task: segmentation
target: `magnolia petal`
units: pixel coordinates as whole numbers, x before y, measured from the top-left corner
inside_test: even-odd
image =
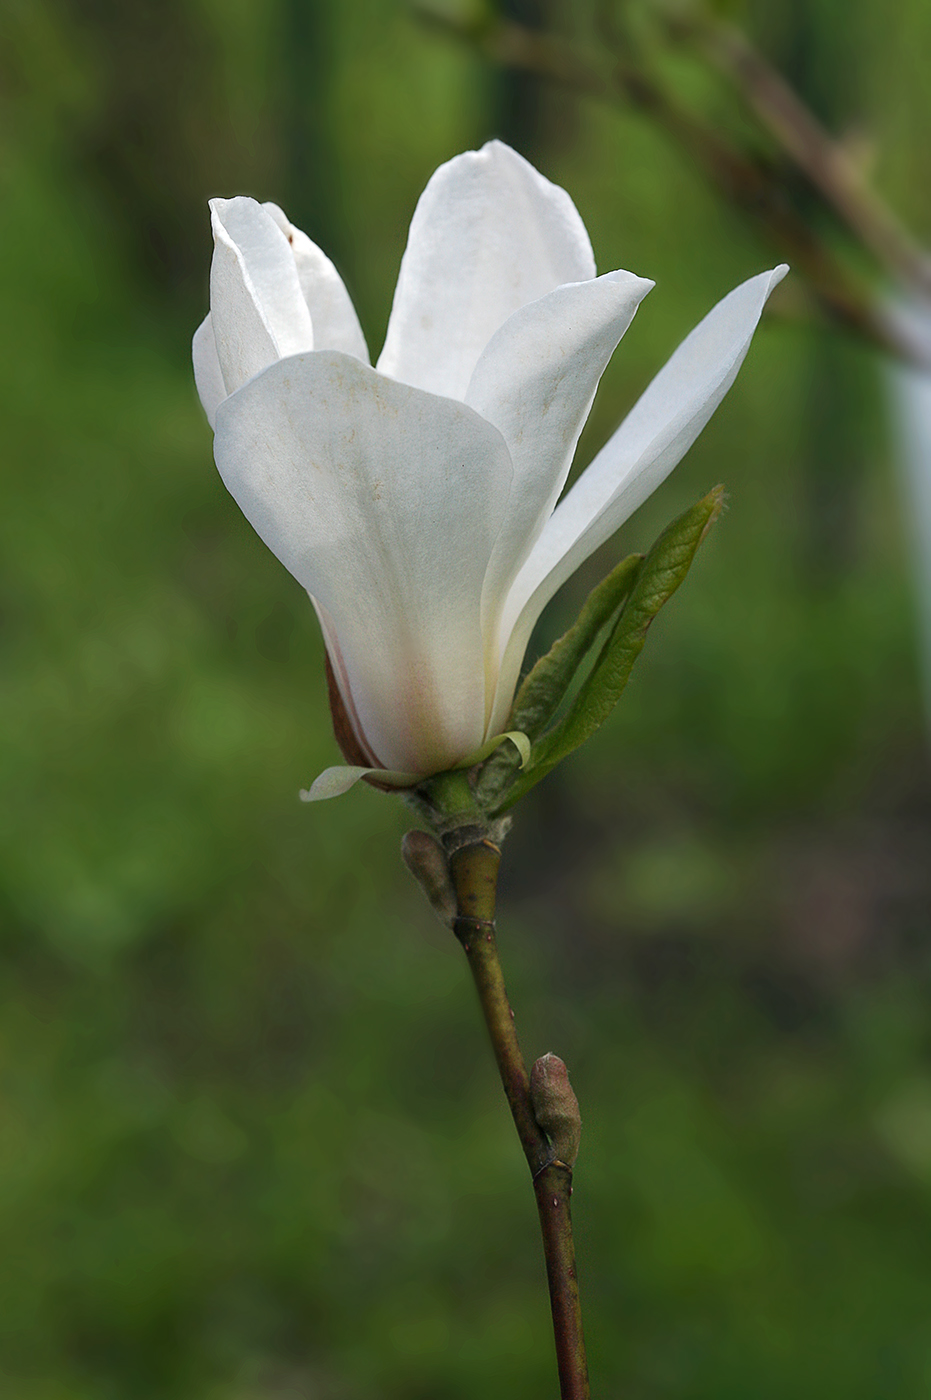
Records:
[[[330,799],[343,795],[362,779],[367,776],[377,777],[378,782],[386,786],[401,789],[413,786],[419,781],[418,775],[375,768],[339,765],[324,770],[314,781],[309,789],[301,789],[299,795],[301,802],[311,802]]]
[[[211,270],[211,312],[218,357],[227,391],[231,394],[251,377],[279,358],[314,349],[311,317],[300,286],[296,264],[287,238],[268,213],[254,200],[244,197],[210,200],[215,246]]]
[[[192,352],[195,382],[201,402],[211,427],[215,427],[216,409],[228,395],[218,357],[211,316],[209,312],[193,336]]]
[[[502,142],[490,141],[479,151],[467,152],[440,166],[431,178],[414,212],[378,370],[403,382],[442,395],[462,399],[482,350],[510,314],[565,283],[592,279],[596,271],[586,228],[567,193],[540,175],[529,163]]]
[[[591,553],[607,540],[662,482],[692,444],[732,384],[743,361],[769,294],[789,270],[785,264],[742,283],[724,298],[685,339],[547,522],[512,588],[503,613],[501,636],[507,638],[489,727],[503,724],[528,640],[541,611],[560,586]]]
[[[510,486],[511,462],[501,434],[467,407],[394,382],[345,354],[319,351],[275,363],[223,403],[217,413],[216,460],[225,483],[261,537],[326,612],[338,645],[349,697],[370,750],[385,768],[424,775],[453,767],[482,743],[485,729],[485,682],[483,642],[477,603]]]
[[[280,207],[270,201],[261,205],[285,235],[291,247],[303,296],[310,313],[313,329],[313,348],[317,350],[335,350],[350,354],[368,364],[369,353],[352,300],[334,264],[308,236],[290,222]]]
[[[514,467],[514,484],[487,576],[483,598],[485,634],[496,649],[492,665],[497,665],[499,645],[488,624],[489,616],[498,608],[550,515],[562,490],[601,375],[642,300],[654,284],[623,270],[590,281],[565,285],[515,312],[492,338],[472,375],[465,401],[503,433]]]

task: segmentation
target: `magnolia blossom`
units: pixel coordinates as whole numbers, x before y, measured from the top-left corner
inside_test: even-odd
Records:
[[[220,476],[260,536],[309,594],[324,630],[338,738],[354,766],[327,770],[309,795],[332,796],[366,773],[400,786],[474,760],[505,727],[525,650],[539,613],[564,581],[659,485],[691,445],[736,377],[770,291],[787,270],[782,266],[739,285],[688,336],[573,487],[559,500],[604,367],[653,283],[623,270],[597,276],[589,237],[571,198],[507,146],[495,141],[443,164],[430,179],[413,216],[382,353],[373,369],[354,308],[333,263],[275,206],[240,197],[211,201],[214,240],[209,314],[194,336],[194,377],[214,434]]]

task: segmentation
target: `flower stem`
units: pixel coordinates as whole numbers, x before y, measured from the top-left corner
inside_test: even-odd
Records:
[[[450,854],[449,865],[457,901],[454,932],[467,955],[506,1096],[533,1179],[540,1219],[550,1296],[560,1384],[561,1400],[589,1400],[590,1394],[582,1328],[570,1208],[572,1168],[557,1158],[547,1135],[538,1124],[532,1107],[529,1076],[518,1042],[513,1015],[506,992],[495,939],[495,895],[500,852],[493,843],[478,834]]]
[[[570,1205],[572,1190],[572,1168],[556,1161],[541,1171],[533,1181],[541,1225],[549,1286],[562,1400],[589,1400],[589,1387],[576,1267]]]

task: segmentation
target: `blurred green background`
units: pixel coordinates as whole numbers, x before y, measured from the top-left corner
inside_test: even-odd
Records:
[[[276,201],[335,257],[377,350],[415,198],[438,162],[497,133],[570,190],[590,230],[600,270],[626,266],[658,283],[610,367],[579,457],[584,463],[690,326],[737,281],[779,260],[779,252],[706,189],[692,166],[641,118],[501,73],[382,0],[6,0],[0,6],[0,398],[5,505],[0,513],[0,924],[0,1393],[16,1400],[533,1400],[556,1392],[533,1199],[480,1027],[462,955],[432,917],[397,858],[405,808],[371,789],[310,809],[296,792],[334,758],[314,615],[297,585],[254,536],[218,479],[189,367],[189,337],[207,307],[208,196],[241,192]],[[676,475],[558,598],[542,629],[554,636],[607,565],[721,479],[731,502],[684,588],[658,622],[623,703],[605,730],[524,802],[504,853],[501,947],[528,1057],[553,1049],[568,1061],[586,1119],[575,1201],[594,1394],[638,1400],[910,1400],[931,1395],[930,790],[905,535],[877,358],[836,334],[769,318],[733,392]],[[800,0],[738,14],[826,120],[874,139],[877,183],[921,235],[931,231],[927,149],[930,11],[906,0],[890,25],[877,1]],[[549,2],[557,29],[586,10]]]

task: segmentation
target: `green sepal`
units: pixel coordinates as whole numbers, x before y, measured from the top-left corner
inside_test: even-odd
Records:
[[[619,563],[589,594],[575,622],[536,663],[519,687],[508,721],[508,728],[526,736],[532,744],[540,738],[559,708],[582,662],[602,630],[630,593],[644,556],[632,554]],[[486,807],[493,807],[513,780],[519,764],[524,767],[533,762],[532,747],[528,756],[519,755],[509,746],[503,746],[483,766],[477,785],[477,799]]]
[[[533,742],[530,761],[516,777],[495,810],[499,814],[511,806],[602,725],[620,698],[653,619],[684,580],[701,542],[722,510],[724,490],[719,485],[699,502],[672,522],[661,534],[639,566],[632,589],[592,669],[566,714],[549,732]]]
[[[483,762],[508,740],[513,746],[513,756],[516,766],[523,767],[529,761],[531,752],[531,741],[526,733],[510,728],[510,729],[489,739],[476,751],[463,760],[457,765],[459,769],[471,768]]]

